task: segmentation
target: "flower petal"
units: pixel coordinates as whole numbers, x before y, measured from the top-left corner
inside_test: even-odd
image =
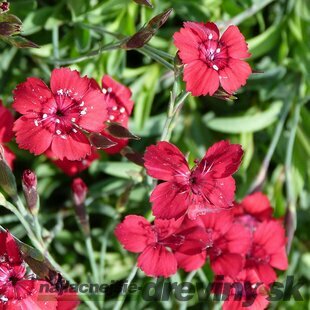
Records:
[[[170,143],[163,141],[159,141],[156,145],[152,145],[147,148],[144,157],[145,163],[145,167],[147,171],[148,175],[161,180],[171,180],[186,179],[190,173],[188,165],[186,160],[184,156],[177,147]]]
[[[51,92],[45,83],[41,80],[37,78],[31,77],[24,82],[18,85],[13,92],[14,96],[14,100],[13,107],[18,113],[25,114],[31,112],[42,112],[44,107],[44,103],[48,101],[53,97]]]
[[[65,158],[69,160],[80,160],[85,158],[86,156],[91,154],[92,149],[89,141],[83,133],[76,129],[76,132],[72,132],[68,134],[62,135],[54,135],[51,146],[51,151],[53,156],[61,160]]]
[[[157,244],[153,245],[150,245],[139,255],[138,260],[138,267],[145,272],[145,274],[149,276],[158,277],[162,276],[167,278],[176,273],[177,271],[177,261],[173,253],[169,252],[164,246]]]
[[[136,253],[140,253],[150,244],[155,242],[155,235],[153,231],[150,223],[144,218],[140,216],[130,215],[125,217],[124,221],[116,227],[114,232],[117,238],[126,250]]]
[[[13,129],[16,133],[16,141],[19,147],[19,148],[28,150],[35,155],[39,155],[43,153],[50,147],[52,140],[53,135],[49,129],[42,126],[36,126],[35,124],[36,116],[30,117],[23,116],[15,121]]]
[[[220,40],[220,43],[228,49],[228,53],[229,57],[240,59],[244,59],[250,57],[251,55],[248,51],[248,47],[244,37],[237,26],[231,25],[226,30],[223,34]]]

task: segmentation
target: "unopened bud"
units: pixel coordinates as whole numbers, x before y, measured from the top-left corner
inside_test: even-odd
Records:
[[[38,203],[37,182],[37,178],[34,172],[28,169],[23,172],[22,179],[22,185],[25,198],[26,202],[27,205],[32,214],[37,214],[38,212]]]
[[[84,203],[87,195],[88,189],[86,185],[82,179],[80,178],[75,178],[72,183],[71,187],[73,196],[74,206],[75,212],[80,225],[83,232],[86,236],[89,236],[90,232],[89,221],[88,215],[86,211],[86,208]]]
[[[9,11],[9,3],[6,1],[4,1],[0,3],[0,12],[1,14],[6,12]]]
[[[22,23],[20,19],[14,15],[10,14],[1,14],[0,17],[0,35],[5,37],[9,37],[13,35],[18,34],[21,32],[21,27]]]

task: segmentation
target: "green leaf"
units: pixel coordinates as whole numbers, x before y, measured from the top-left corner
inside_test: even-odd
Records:
[[[98,162],[94,162],[90,169],[93,171],[100,171],[113,176],[122,178],[131,179],[134,177],[132,176],[136,177],[141,175],[141,167],[133,163],[129,162],[102,162],[96,161]]]
[[[274,123],[277,119],[282,106],[282,102],[276,101],[265,111],[261,112],[258,112],[253,115],[248,115],[233,117],[217,117],[210,120],[206,121],[204,116],[205,124],[211,129],[219,132],[228,133],[239,133],[254,132],[259,131],[269,126]]]
[[[259,57],[265,54],[274,48],[278,42],[281,34],[281,31],[283,27],[283,23],[279,23],[268,28],[266,31],[259,35],[249,40],[248,41],[249,49],[251,54],[252,54],[251,58],[254,59]]]

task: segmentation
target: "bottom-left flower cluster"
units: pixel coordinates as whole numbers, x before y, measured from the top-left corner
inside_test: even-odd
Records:
[[[57,310],[64,309],[69,310],[76,309],[79,303],[77,294],[70,292],[70,296],[67,297],[68,293],[58,292],[54,286],[45,280],[35,278],[34,275],[26,275],[26,266],[19,249],[12,235],[8,232],[0,232],[0,309],[8,310],[37,309],[48,309]],[[51,288],[48,294],[40,290],[44,285],[45,289],[47,285]]]

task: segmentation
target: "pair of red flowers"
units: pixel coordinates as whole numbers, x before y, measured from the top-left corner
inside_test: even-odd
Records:
[[[148,147],[144,157],[147,174],[162,181],[153,191],[150,199],[155,220],[153,225],[141,216],[130,215],[120,224],[115,229],[116,236],[125,249],[135,253],[141,253],[138,258],[138,265],[147,275],[156,277],[160,276],[168,277],[176,273],[179,268],[188,272],[201,268],[208,259],[214,273],[225,277],[226,282],[243,282],[252,281],[253,285],[260,282],[264,284],[260,298],[254,301],[267,305],[266,299],[269,286],[276,278],[275,268],[283,270],[287,268],[287,259],[285,249],[286,240],[284,230],[280,222],[272,218],[272,209],[266,196],[260,193],[253,194],[245,198],[241,204],[234,202],[235,182],[232,175],[239,167],[243,153],[240,145],[235,145],[225,141],[220,141],[212,146],[201,161],[196,163],[194,167],[190,170],[184,155],[173,145],[167,142],[160,142],[156,145]],[[252,298],[253,294],[244,294],[240,302]],[[225,303],[229,308],[234,301],[229,299]]]
[[[56,291],[50,283],[44,280],[38,279],[26,274],[26,267],[19,249],[12,235],[8,232],[0,232],[0,309],[14,310],[33,309],[56,310],[71,310],[76,309],[79,304],[77,294],[73,292],[61,294]],[[39,289],[43,287],[41,286],[50,287],[52,293],[44,293]]]

